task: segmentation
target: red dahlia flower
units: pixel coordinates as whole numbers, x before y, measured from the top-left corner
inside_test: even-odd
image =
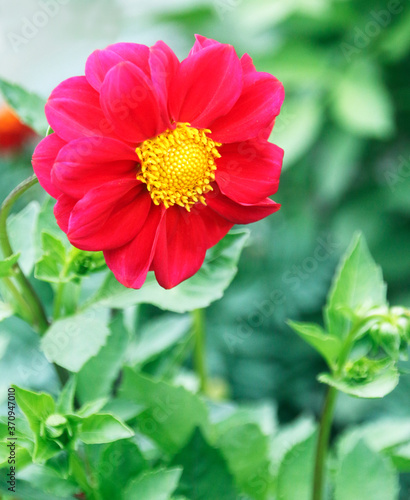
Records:
[[[141,288],[149,270],[153,270],[160,285],[169,289],[196,273],[202,265],[206,251],[224,237],[233,225],[255,222],[278,210],[280,206],[268,198],[277,190],[284,150],[267,141],[284,97],[283,84],[269,74],[256,71],[249,54],[239,59],[233,47],[198,35],[189,56],[181,62],[164,42],[159,41],[152,47],[130,43],[118,43],[92,53],[86,62],[85,75],[66,79],[50,94],[45,110],[48,121],[54,132],[41,141],[33,155],[33,166],[41,184],[49,194],[57,199],[54,212],[59,225],[74,246],[87,251],[103,251],[107,264],[121,283],[128,287]]]

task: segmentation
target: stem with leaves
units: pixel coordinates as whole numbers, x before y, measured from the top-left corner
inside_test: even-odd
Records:
[[[20,307],[25,319],[31,320],[30,322],[40,333],[44,333],[48,327],[48,321],[42,304],[39,298],[31,284],[22,271],[18,263],[14,264],[14,277],[18,286],[17,288],[11,278],[4,278],[4,283]],[[0,211],[0,245],[4,259],[13,255],[13,251],[10,242],[7,231],[7,219],[11,209],[14,204],[23,193],[38,182],[37,176],[33,175],[20,183],[7,197],[2,204]]]

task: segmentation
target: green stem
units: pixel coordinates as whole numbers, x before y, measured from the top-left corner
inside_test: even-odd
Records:
[[[14,267],[15,273],[15,278],[20,288],[26,304],[25,308],[27,316],[32,318],[32,325],[38,329],[40,333],[44,333],[48,327],[48,321],[44,309],[40,300],[34,289],[22,271],[17,262]],[[20,196],[31,187],[38,182],[37,176],[33,175],[18,185],[6,198],[3,203],[0,210],[0,245],[4,258],[14,255],[9,239],[7,231],[7,218],[13,205]],[[14,290],[9,287],[10,291],[16,299]],[[23,302],[19,300],[20,305],[23,306]],[[8,287],[10,283],[6,281]]]
[[[338,392],[334,387],[329,387],[326,396],[321,418],[319,428],[319,433],[317,442],[314,475],[312,500],[322,500],[323,496],[324,475],[325,465],[328,450],[330,433],[332,424],[335,404]]]
[[[64,287],[65,283],[64,282],[60,282],[57,286],[57,290],[54,298],[53,315],[53,319],[56,320],[60,317],[62,306],[63,301]]]
[[[205,347],[205,311],[202,309],[197,309],[192,312],[195,342],[194,347],[194,367],[200,382],[200,390],[202,393],[206,392],[207,384],[206,358]]]

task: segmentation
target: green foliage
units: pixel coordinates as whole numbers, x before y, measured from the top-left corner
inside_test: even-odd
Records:
[[[129,483],[126,488],[123,496],[124,500],[128,498],[143,498],[147,500],[170,500],[172,494],[176,488],[181,474],[181,469],[177,468],[167,470],[162,469],[146,472]]]

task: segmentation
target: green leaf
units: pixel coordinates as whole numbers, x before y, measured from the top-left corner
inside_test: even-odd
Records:
[[[12,306],[10,304],[0,301],[0,322],[9,317],[13,315],[14,311]],[[3,338],[0,342],[0,352],[2,352],[3,348],[7,348],[7,344],[8,344],[7,340]],[[0,360],[1,358],[3,356],[0,356]]]
[[[109,443],[118,440],[128,438],[134,435],[133,431],[119,419],[109,414],[95,414],[81,419],[76,431],[76,437],[81,441],[87,444],[94,444]]]
[[[341,379],[337,379],[332,375],[327,373],[319,375],[318,380],[338,389],[338,390],[355,397],[364,398],[381,398],[393,391],[399,382],[399,374],[397,369],[393,363],[389,363],[379,370],[374,375],[362,380],[358,379],[354,379],[346,377]]]
[[[207,409],[200,398],[182,387],[175,387],[166,382],[154,380],[138,373],[130,368],[125,367],[123,374],[124,379],[119,392],[121,398],[144,404],[148,408],[138,416],[139,430],[158,443],[171,454],[176,452],[187,442],[195,427],[199,426],[204,429],[207,425]]]
[[[237,272],[237,263],[244,245],[250,233],[247,229],[237,229],[229,233],[216,245],[209,250],[202,268],[192,277],[170,290],[166,290],[159,286],[152,272],[149,274],[145,283],[140,290],[129,289],[120,284],[113,275],[109,274],[101,289],[97,293],[85,306],[98,303],[104,306],[114,308],[124,308],[141,303],[153,304],[162,309],[181,313],[208,306],[213,302],[221,298]]]
[[[0,278],[5,277],[12,276],[13,274],[13,267],[19,259],[20,253],[11,256],[5,259],[0,261]]]
[[[78,396],[81,402],[87,401],[108,396],[121,367],[128,344],[128,333],[123,324],[122,314],[117,314],[109,326],[111,334],[108,336],[106,344],[100,349],[96,356],[90,358],[82,367],[78,373],[77,378],[77,390]]]
[[[35,248],[34,244],[35,234],[35,224],[41,207],[37,201],[32,201],[22,210],[16,214],[12,214],[7,221],[7,228],[11,245],[15,253],[20,252],[19,264],[22,270],[26,275],[30,274],[33,268],[35,259]]]
[[[351,327],[351,322],[346,316],[345,310],[350,310],[354,312],[366,311],[372,307],[386,305],[386,286],[383,280],[381,268],[376,265],[370,254],[364,238],[360,233],[354,237],[346,253],[340,263],[331,288],[325,310],[325,320],[327,329],[331,335],[342,338],[347,335]]]
[[[152,500],[170,500],[172,494],[176,488],[182,471],[179,467],[172,469],[161,469],[154,471],[145,472],[135,479],[130,482],[127,486],[122,497],[125,500],[133,498],[137,499]]]
[[[71,376],[64,386],[62,390],[59,395],[56,407],[57,412],[61,414],[72,413],[74,410],[74,400],[76,388],[76,384],[77,380],[75,375],[71,375]]]
[[[104,500],[121,500],[123,497],[123,489],[128,482],[142,472],[148,466],[137,445],[129,440],[120,440],[107,445],[104,449],[101,455],[97,471],[98,475],[98,479],[99,489]],[[119,484],[124,486],[118,487]]]
[[[251,423],[235,426],[235,417],[224,422],[222,426],[223,432],[219,432],[216,441],[223,455],[226,459],[230,470],[234,476],[237,483],[243,491],[247,493],[256,500],[262,500],[266,499],[268,494],[271,480],[269,474],[268,447],[268,438],[262,432],[258,425]]]
[[[45,100],[37,95],[27,91],[20,86],[16,84],[0,79],[0,91],[6,101],[16,112],[21,120],[27,125],[37,132],[41,137],[45,136],[48,126],[44,112]]]
[[[47,282],[58,283],[62,281],[68,281],[68,278],[62,276],[62,271],[63,271],[66,259],[66,248],[60,239],[54,236],[53,234],[43,231],[41,235],[41,245],[44,252],[40,260],[36,262],[34,274],[36,278]]]
[[[313,481],[314,463],[316,440],[316,432],[306,440],[296,444],[286,453],[279,469],[277,485],[277,497],[283,500],[311,500],[311,494]]]
[[[78,485],[68,478],[63,478],[54,470],[44,465],[33,464],[19,472],[19,478],[28,482],[33,487],[44,493],[53,495],[57,498],[69,498],[78,492]]]
[[[134,366],[137,365],[142,365],[150,361],[160,354],[168,349],[186,336],[191,327],[192,321],[190,317],[186,316],[167,314],[154,319],[142,326],[141,330],[137,339],[131,344],[127,350],[127,364]]]
[[[341,346],[340,338],[330,335],[319,326],[319,325],[311,323],[303,323],[291,321],[288,321],[289,326],[304,340],[309,344],[323,356],[327,362],[329,366],[333,366],[340,352]]]
[[[376,70],[368,65],[358,64],[353,66],[350,70],[344,73],[339,80],[339,84],[336,88],[334,98],[331,102],[334,115],[336,120],[344,127],[348,130],[367,137],[376,138],[385,138],[391,136],[395,128],[394,119],[394,111],[390,96]]]
[[[42,427],[49,416],[55,412],[55,402],[49,394],[41,393],[37,393],[14,386],[16,393],[16,401],[19,408],[25,415],[34,434],[35,440],[35,444],[33,454],[33,460],[40,463],[47,460],[57,453],[60,449],[57,443],[48,439],[44,436]]]
[[[47,358],[50,362],[54,362],[67,369],[73,372],[78,372],[82,367],[91,357],[96,355],[105,343],[110,331],[103,316],[100,311],[90,309],[87,312],[68,317],[54,322],[41,340],[41,346]]]
[[[211,499],[226,500],[235,500],[238,498],[236,489],[233,478],[223,457],[220,451],[207,443],[199,429],[196,429],[192,437],[186,446],[173,459],[173,465],[181,465],[183,468],[183,472],[177,492],[178,494],[183,495],[192,500],[207,500]]]
[[[391,464],[388,459],[372,451],[360,440],[353,449],[346,455],[341,457],[339,466],[337,468],[335,492],[335,500],[369,499],[374,500],[396,500],[398,497],[398,479]]]

